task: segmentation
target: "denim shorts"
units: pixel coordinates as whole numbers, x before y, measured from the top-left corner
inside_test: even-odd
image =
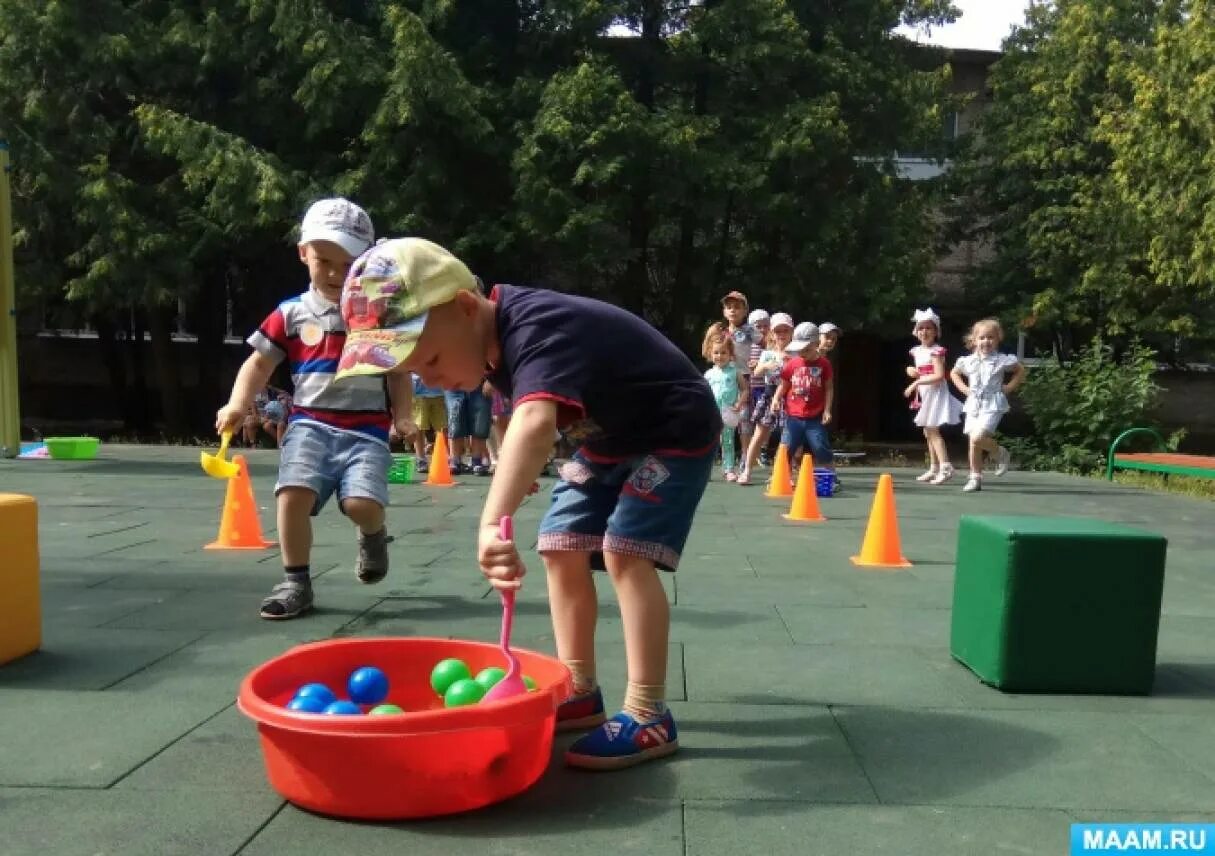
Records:
[[[813,456],[814,462],[818,467],[833,467],[833,452],[826,427],[822,423],[821,416],[805,419],[786,415],[785,426],[781,441],[786,446],[791,464],[796,453],[804,448],[809,448]]]
[[[311,421],[298,421],[290,424],[282,443],[278,481],[275,487],[275,494],[287,487],[303,487],[314,491],[317,497],[312,512],[315,517],[336,490],[339,503],[349,498],[362,498],[372,500],[384,507],[389,505],[387,473],[393,462],[388,448],[380,443],[353,432],[337,430]]]
[[[592,569],[605,570],[603,552],[608,552],[652,560],[659,569],[675,571],[693,522],[695,511],[708,483],[714,460],[715,446],[696,454],[661,454],[643,455],[622,461],[605,462],[593,460],[580,450],[561,468],[560,479],[553,492],[550,506],[540,524],[537,548],[540,553],[566,551],[590,552]]]
[[[459,439],[471,437],[483,440],[489,438],[491,418],[491,402],[480,390],[468,391],[445,392],[448,439]]]

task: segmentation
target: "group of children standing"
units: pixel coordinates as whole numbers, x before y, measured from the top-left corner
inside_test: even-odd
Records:
[[[835,324],[795,323],[790,314],[756,309],[748,314],[747,298],[734,290],[721,299],[725,322],[711,324],[702,343],[702,353],[714,365],[705,374],[722,414],[723,428],[720,441],[724,479],[743,485],[750,484],[756,460],[775,431],[795,464],[805,450],[809,450],[817,467],[833,469],[833,453],[827,427],[831,423],[834,398],[834,372],[826,356],[837,344],[841,332]],[[735,431],[740,435],[742,450],[736,472]]]
[[[816,467],[833,469],[833,453],[828,432],[835,397],[833,365],[825,356],[836,346],[841,331],[834,323],[795,325],[789,314],[756,309],[747,316],[747,298],[736,290],[722,298],[724,320],[708,327],[701,350],[712,366],[705,374],[722,414],[721,457],[725,481],[749,485],[756,459],[775,430],[795,467],[803,450],[810,450]],[[969,438],[969,474],[963,492],[981,491],[985,457],[994,462],[994,475],[1003,475],[1010,468],[1011,454],[993,438],[1003,414],[1009,410],[1007,395],[1020,386],[1025,368],[1014,356],[998,352],[1004,332],[996,319],[976,321],[965,340],[972,353],[959,358],[948,376],[967,399],[963,403],[953,396],[946,385],[945,348],[939,344],[941,319],[931,308],[915,311],[913,334],[920,344],[910,350],[913,363],[906,371],[911,380],[904,393],[927,440],[929,467],[916,480],[936,485],[949,481],[956,474],[940,430],[943,425],[957,424],[965,414],[964,432]],[[736,454],[735,433],[741,438],[742,454]]]

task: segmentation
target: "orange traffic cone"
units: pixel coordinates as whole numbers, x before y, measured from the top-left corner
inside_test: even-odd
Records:
[[[781,516],[787,520],[805,522],[819,522],[827,520],[821,513],[817,500],[816,479],[815,480],[813,455],[808,453],[803,455],[797,484],[789,513]]]
[[[256,503],[244,456],[238,455],[232,459],[239,469],[236,476],[229,479],[217,539],[203,548],[210,550],[250,550],[263,549],[275,546],[277,542],[263,540]]]
[[[855,565],[863,567],[884,567],[891,568],[912,567],[911,563],[902,555],[900,543],[892,477],[888,474],[882,474],[879,479],[860,555],[850,558]]]
[[[793,495],[793,489],[791,481],[791,471],[787,447],[783,443],[779,445],[773,464],[771,480],[765,496],[771,498],[785,498]]]
[[[434,448],[425,485],[440,487],[448,487],[456,484],[450,472],[447,448],[447,440],[443,431],[437,431],[435,435]]]

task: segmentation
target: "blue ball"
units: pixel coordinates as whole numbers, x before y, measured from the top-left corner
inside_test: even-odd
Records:
[[[361,715],[362,711],[358,705],[350,701],[344,700],[339,700],[330,704],[324,709],[324,713],[328,714],[345,715]]]
[[[360,704],[369,705],[378,705],[388,696],[389,684],[386,676],[380,669],[373,667],[361,667],[353,672],[349,678],[347,687],[350,699]]]
[[[322,683],[310,683],[301,687],[295,695],[294,699],[309,698],[317,698],[321,703],[322,709],[336,700],[337,696],[332,690]]]
[[[287,709],[295,712],[318,713],[324,712],[328,706],[324,700],[316,696],[298,696],[287,704]]]

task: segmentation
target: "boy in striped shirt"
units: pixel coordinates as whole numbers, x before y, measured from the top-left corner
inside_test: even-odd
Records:
[[[311,519],[336,492],[340,509],[358,528],[357,576],[365,584],[380,582],[389,570],[384,508],[388,505],[387,472],[392,463],[388,443],[390,427],[406,438],[416,431],[411,417],[412,391],[409,375],[366,378],[335,385],[334,380],[347,332],[338,306],[344,281],[352,262],[373,243],[373,227],[365,210],[343,198],[320,200],[310,207],[302,222],[298,256],[310,274],[310,289],[281,303],[247,340],[254,350],[239,371],[228,403],[217,412],[217,431],[232,430],[279,363],[288,360],[294,386],[294,396],[282,442],[279,475],[275,489],[278,531],[285,577],[262,602],[260,613],[266,619],[291,619],[312,608],[313,594],[310,577]]]

